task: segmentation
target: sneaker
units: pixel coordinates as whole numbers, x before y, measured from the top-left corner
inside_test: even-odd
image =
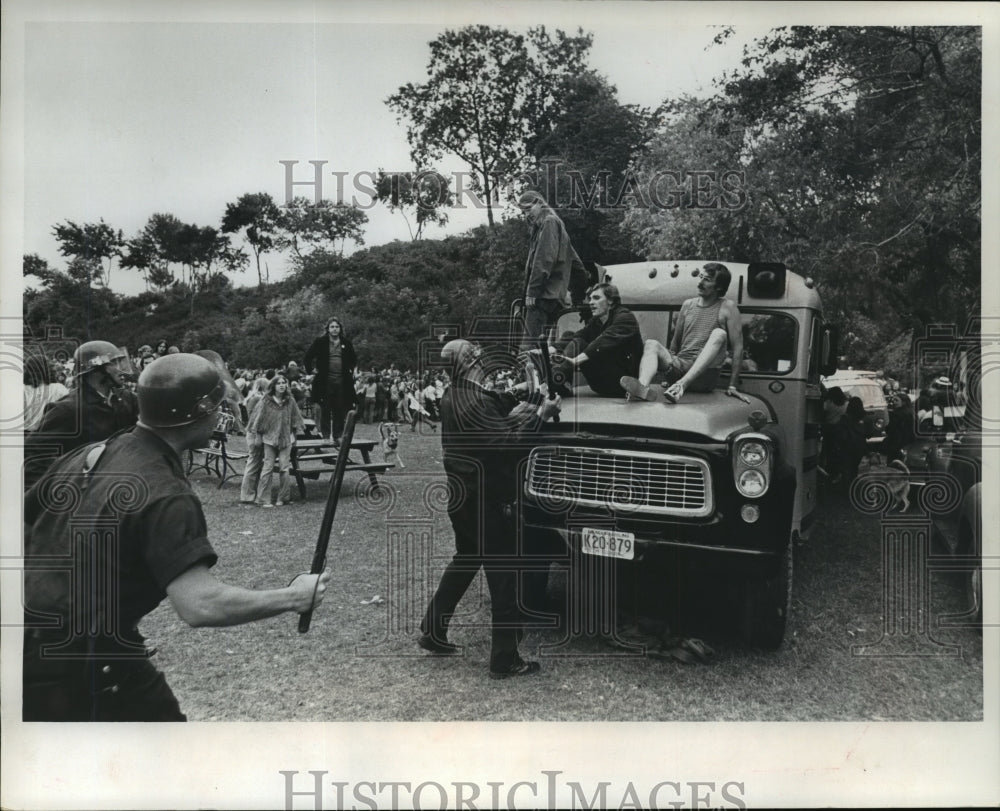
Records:
[[[275,504],[276,507],[279,507],[284,506],[285,502],[281,500],[278,500]]]
[[[424,634],[418,638],[417,642],[418,646],[431,653],[437,655],[446,655],[455,654],[458,650],[458,646],[445,640],[441,642],[428,634]]]
[[[642,383],[636,378],[628,376],[622,376],[619,381],[621,386],[626,392],[628,400],[642,400],[651,402],[655,402],[659,400],[661,396],[657,391],[650,386]]]
[[[264,502],[258,502],[258,506],[262,507],[263,508],[273,508],[274,506],[273,504]]]
[[[539,672],[541,668],[539,662],[519,660],[505,670],[499,671],[490,671],[489,675],[490,679],[499,680],[517,676],[531,675]]]

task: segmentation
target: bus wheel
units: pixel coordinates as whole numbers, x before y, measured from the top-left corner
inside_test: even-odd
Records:
[[[746,580],[742,610],[741,629],[744,642],[749,646],[771,650],[778,649],[783,641],[790,607],[793,576],[793,540],[790,539],[772,571],[768,576]]]

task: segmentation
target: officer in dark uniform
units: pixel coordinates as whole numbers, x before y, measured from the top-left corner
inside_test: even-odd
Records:
[[[126,352],[109,342],[100,340],[83,343],[74,354],[74,387],[67,396],[48,406],[36,430],[26,433],[24,455],[24,489],[30,488],[57,457],[78,447],[105,439],[120,430],[135,425],[138,414],[136,397],[126,386],[127,381],[134,378],[134,371]]]
[[[180,721],[186,719],[162,674],[152,664],[136,625],[167,596],[179,616],[191,626],[226,626],[254,621],[288,611],[305,612],[320,602],[330,575],[299,575],[284,589],[250,590],[221,583],[209,571],[217,557],[209,542],[201,504],[184,476],[181,458],[185,450],[205,445],[212,433],[226,389],[224,377],[208,359],[180,353],[161,358],[144,370],[138,381],[139,423],[101,443],[82,447],[56,460],[25,497],[25,625],[23,675],[23,720],[28,721]]]
[[[516,501],[518,465],[532,436],[546,420],[559,412],[560,398],[519,405],[515,397],[482,388],[483,365],[480,351],[466,340],[454,340],[444,346],[441,358],[454,364],[451,384],[441,402],[441,435],[444,467],[449,479],[449,515],[455,534],[456,553],[443,574],[438,589],[431,600],[421,626],[420,647],[436,654],[454,653],[458,648],[447,639],[448,622],[481,566],[484,570],[491,597],[492,627],[490,677],[498,679],[538,672],[538,662],[525,662],[517,652],[522,618],[518,603],[517,583],[519,566],[516,530],[506,507]]]

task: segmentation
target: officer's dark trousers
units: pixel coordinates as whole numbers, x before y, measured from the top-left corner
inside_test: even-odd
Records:
[[[88,657],[84,648],[75,653],[61,646],[59,637],[48,633],[25,630],[23,669],[23,721],[90,721],[105,722],[128,721],[186,721],[177,700],[161,672],[143,654],[108,658],[107,652],[97,657]]]
[[[519,659],[517,648],[522,618],[517,602],[518,561],[515,533],[500,509],[486,509],[481,545],[477,511],[449,510],[456,539],[456,552],[443,574],[437,590],[431,600],[421,626],[422,632],[442,641],[446,639],[448,626],[459,602],[472,583],[480,567],[484,570],[490,594],[492,623],[490,669],[497,672],[507,669]]]

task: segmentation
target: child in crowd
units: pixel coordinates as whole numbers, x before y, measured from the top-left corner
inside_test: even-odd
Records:
[[[256,407],[247,429],[259,434],[263,446],[262,468],[256,496],[256,503],[263,507],[271,507],[272,474],[276,460],[279,468],[279,479],[276,506],[281,506],[289,501],[291,450],[296,438],[296,434],[304,430],[304,421],[291,393],[287,379],[282,375],[276,374],[267,385],[268,396],[264,397]]]

